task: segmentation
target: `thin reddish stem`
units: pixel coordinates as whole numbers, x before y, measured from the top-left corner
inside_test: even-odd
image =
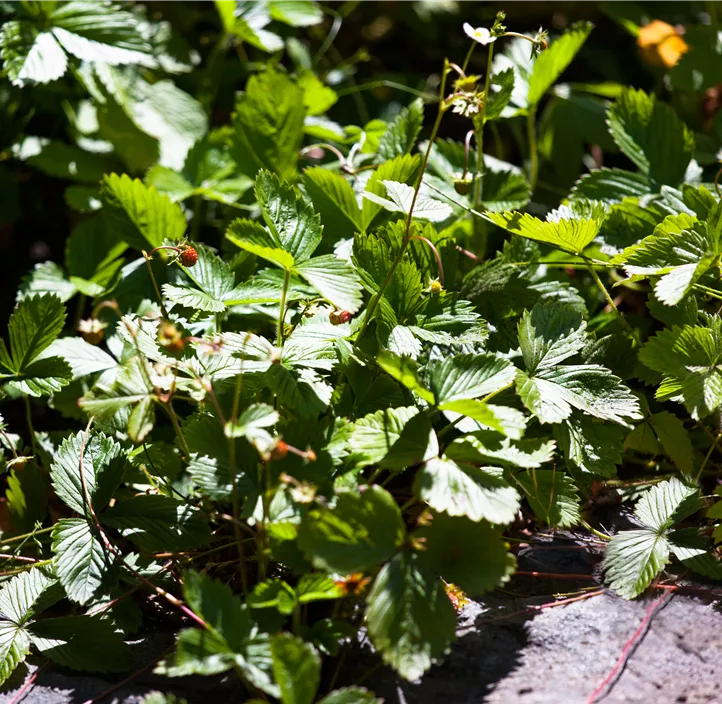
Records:
[[[587,704],[594,704],[599,698],[608,694],[608,689],[613,685],[635,648],[646,633],[653,617],[672,597],[673,593],[666,593],[656,600],[648,607],[640,624],[632,636],[624,646],[620,655],[612,670],[594,691],[587,700]]]
[[[427,238],[419,235],[415,235],[410,238],[412,240],[416,239],[422,241],[431,249],[435,256],[439,273],[439,281],[442,287],[444,286],[444,272],[441,257],[435,245]]]

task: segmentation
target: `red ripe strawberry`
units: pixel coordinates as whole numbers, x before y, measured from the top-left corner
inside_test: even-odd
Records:
[[[190,246],[186,246],[184,250],[180,253],[180,261],[182,265],[189,268],[194,266],[198,260],[198,255],[197,251],[194,247]]]
[[[330,321],[332,325],[339,325],[348,322],[351,318],[351,312],[344,310],[335,310],[330,313]]]
[[[278,440],[275,446],[271,451],[270,455],[270,459],[275,460],[282,460],[287,456],[288,452],[288,445],[282,440]]]

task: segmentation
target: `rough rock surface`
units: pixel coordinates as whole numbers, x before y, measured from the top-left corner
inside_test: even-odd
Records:
[[[630,602],[606,593],[562,606],[534,610],[530,607],[553,603],[555,595],[599,588],[593,580],[573,580],[519,575],[502,591],[467,605],[460,616],[459,637],[445,661],[435,667],[418,683],[400,682],[388,668],[376,668],[367,646],[347,657],[338,684],[362,683],[391,704],[586,704],[590,695],[611,671],[623,649],[640,624],[649,605],[660,595],[655,594]],[[646,633],[632,652],[623,671],[599,702],[606,704],[722,704],[722,607],[717,603],[677,592],[656,612]],[[182,695],[191,703],[207,703],[210,694],[218,703],[245,701],[244,694],[232,676],[226,678],[167,680],[146,672],[101,701],[134,704],[153,688]],[[108,679],[47,667],[21,700],[22,704],[82,704],[124,678]],[[599,574],[598,557],[570,541],[558,541],[520,550],[519,570],[588,575]],[[138,668],[167,647],[170,634],[160,634],[134,649]],[[0,704],[9,704],[35,665],[31,664],[0,692]]]

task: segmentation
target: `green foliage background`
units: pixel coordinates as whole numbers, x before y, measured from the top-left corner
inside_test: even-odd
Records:
[[[722,209],[717,183],[722,134],[717,81],[722,65],[715,3],[609,3],[509,5],[507,16],[485,3],[318,3],[306,1],[121,4],[75,1],[1,3],[0,220],[8,282],[21,275],[0,346],[4,493],[1,517],[0,678],[4,683],[30,651],[80,671],[125,671],[131,667],[130,636],[143,636],[149,598],[183,619],[174,649],[155,669],[170,678],[235,672],[252,698],[298,704],[378,701],[361,687],[334,689],[336,667],[321,667],[366,633],[383,662],[413,681],[444,657],[453,641],[460,593],[473,598],[508,582],[517,566],[510,544],[523,528],[584,528],[605,541],[605,582],[624,599],[641,595],[663,571],[719,581],[722,311]],[[608,536],[594,513],[600,496],[624,504],[628,528]]]

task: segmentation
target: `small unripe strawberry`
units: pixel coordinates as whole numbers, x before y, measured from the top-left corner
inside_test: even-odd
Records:
[[[288,445],[282,440],[278,440],[275,446],[270,453],[270,460],[282,460],[287,456],[288,452]]]
[[[444,288],[438,280],[435,279],[430,281],[428,292],[432,295],[439,295]]]
[[[329,320],[332,325],[339,325],[348,322],[352,317],[350,312],[346,310],[333,310],[329,315]]]
[[[471,185],[472,183],[471,179],[454,178],[454,187],[456,192],[460,195],[468,195],[471,189]]]
[[[160,326],[158,332],[158,344],[172,354],[177,354],[183,351],[185,342],[182,331],[177,328],[176,325],[169,321],[164,321]]]
[[[184,250],[181,253],[179,258],[182,265],[188,268],[193,267],[197,263],[198,259],[198,252],[194,247],[190,246],[186,246]]]

